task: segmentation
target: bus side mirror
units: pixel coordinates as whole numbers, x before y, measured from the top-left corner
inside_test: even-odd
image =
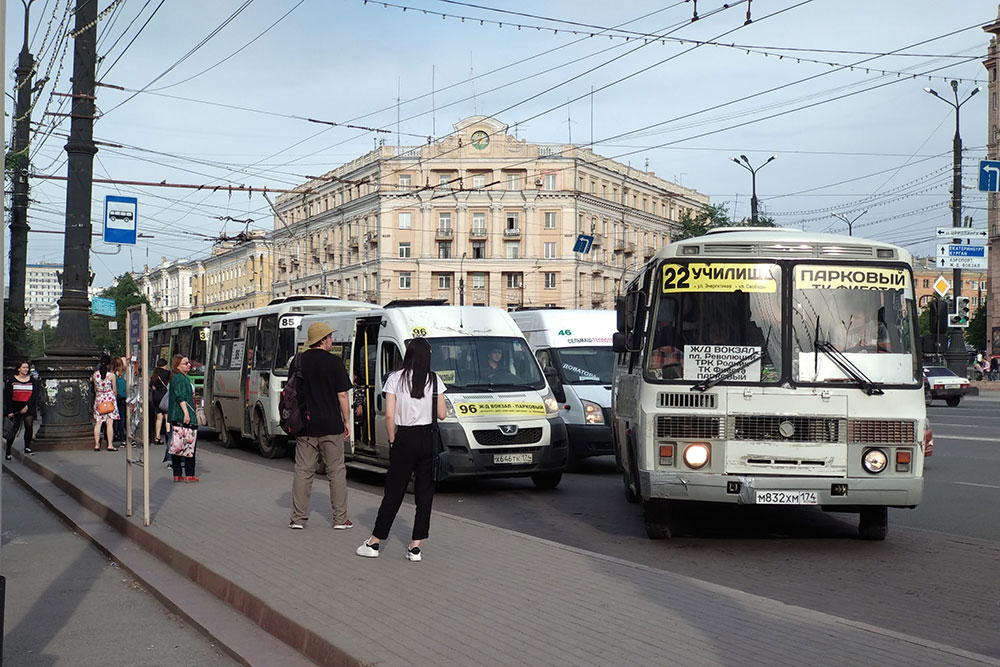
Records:
[[[621,332],[623,332],[627,329],[626,310],[626,300],[623,296],[616,298],[616,329]]]
[[[543,372],[544,375],[556,400],[560,402],[565,402],[566,398],[565,391],[556,369],[550,366],[546,366]]]
[[[614,333],[612,337],[612,346],[613,352],[619,354],[627,352],[626,343],[626,334],[620,331]]]

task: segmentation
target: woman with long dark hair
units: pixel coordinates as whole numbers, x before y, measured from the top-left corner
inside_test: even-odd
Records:
[[[109,368],[111,360],[107,354],[103,354],[100,359],[99,367],[94,373],[91,378],[94,389],[95,400],[93,414],[95,422],[94,431],[95,451],[100,451],[100,433],[102,424],[106,424],[107,451],[118,451],[114,445],[113,428],[115,420],[119,419],[119,413],[116,394],[116,376]]]
[[[4,413],[14,422],[15,426],[6,442],[5,459],[11,460],[11,450],[13,442],[18,432],[21,423],[25,426],[23,448],[26,454],[34,453],[31,447],[33,432],[33,423],[37,413],[37,406],[40,393],[40,386],[31,375],[29,361],[22,361],[16,366],[15,373],[5,382],[3,398]]]
[[[169,435],[169,423],[166,418],[168,412],[160,410],[160,405],[164,396],[168,391],[170,379],[170,372],[167,368],[167,359],[159,358],[150,379],[151,407],[155,415],[154,438],[154,444],[158,445],[163,444],[162,434],[164,425]]]
[[[386,478],[384,494],[371,537],[355,551],[357,555],[372,558],[379,556],[379,543],[387,538],[404,496],[407,484],[413,474],[416,509],[411,540],[406,552],[406,559],[418,563],[422,558],[420,542],[428,537],[434,488],[432,465],[435,444],[431,434],[432,410],[436,410],[438,420],[447,417],[444,397],[445,385],[430,369],[431,347],[424,338],[415,338],[409,343],[400,369],[388,375],[384,383],[386,398],[386,426],[390,449],[390,463]],[[435,392],[437,396],[436,406],[432,398]]]

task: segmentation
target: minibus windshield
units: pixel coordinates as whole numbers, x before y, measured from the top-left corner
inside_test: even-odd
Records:
[[[509,337],[455,337],[451,338],[427,338],[432,348],[431,367],[451,390],[496,391],[543,390],[546,385],[537,363],[524,339]]]
[[[564,383],[573,385],[578,384],[611,384],[614,366],[614,353],[611,347],[602,346],[598,347],[580,346],[577,347],[554,348],[550,350],[553,361]]]

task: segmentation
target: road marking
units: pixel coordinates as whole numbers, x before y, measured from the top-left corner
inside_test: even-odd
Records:
[[[962,482],[953,482],[954,484],[985,488],[996,489],[1000,489],[1000,486],[987,484],[983,484]]]
[[[939,433],[934,432],[934,439],[968,440],[992,442],[996,443],[999,440],[995,437],[991,438],[983,437],[939,434]]]
[[[932,424],[932,428],[942,427],[963,428],[981,428],[977,425],[965,424],[950,423],[935,421]]]

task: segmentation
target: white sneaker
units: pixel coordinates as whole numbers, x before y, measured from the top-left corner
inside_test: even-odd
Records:
[[[304,529],[305,526],[301,523],[299,523],[293,520],[290,520],[289,527],[291,529],[296,530],[300,530]]]
[[[419,547],[414,547],[410,548],[407,548],[406,559],[412,562],[420,562],[422,559],[422,555]]]
[[[344,530],[353,528],[354,524],[348,519],[342,524],[335,524],[333,527],[334,530]]]
[[[377,558],[379,555],[379,543],[369,544],[367,541],[357,548],[356,555],[368,558]]]

